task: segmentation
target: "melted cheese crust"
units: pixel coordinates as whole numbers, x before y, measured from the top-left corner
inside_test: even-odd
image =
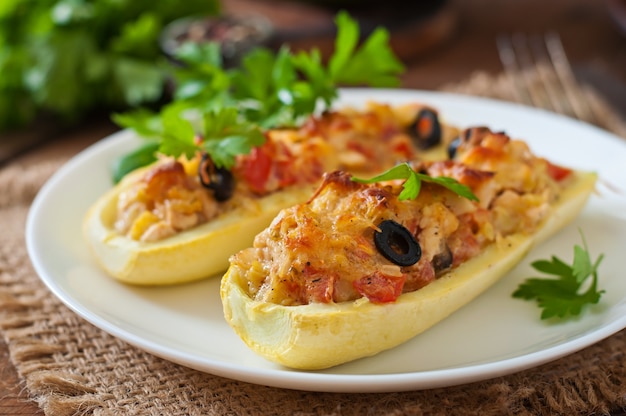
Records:
[[[230,262],[243,271],[249,296],[258,301],[286,305],[303,305],[311,303],[336,303],[350,301],[364,297],[375,303],[394,302],[400,294],[422,289],[442,274],[479,255],[487,247],[513,234],[531,235],[551,212],[551,208],[572,175],[557,179],[553,177],[549,161],[533,155],[525,142],[483,128],[464,133],[465,140],[458,146],[454,160],[415,163],[415,168],[429,175],[450,177],[467,186],[478,196],[479,202],[470,201],[439,185],[424,182],[417,199],[400,201],[401,181],[364,185],[351,181],[349,173],[337,172],[325,176],[324,182],[310,201],[281,211],[269,227],[256,237],[253,247],[232,257]],[[419,243],[422,254],[420,260],[412,266],[400,266],[386,259],[374,245],[374,236],[383,220],[393,220],[407,229]]]
[[[340,169],[359,174],[371,174],[387,169],[396,163],[415,159],[419,151],[407,130],[422,105],[412,104],[394,107],[372,102],[364,111],[347,108],[310,118],[299,128],[268,130],[266,143],[249,154],[238,157],[232,172],[236,186],[232,197],[224,202],[216,201],[212,192],[201,185],[197,175],[201,154],[196,155],[192,160],[164,158],[148,169],[118,196],[117,213],[113,226],[118,233],[136,241],[150,242],[164,239],[212,220],[239,207],[251,204],[258,199],[272,193],[294,187],[318,184],[324,172]],[[458,130],[444,125],[443,140],[448,143]]]
[[[543,241],[574,219],[594,190],[596,175],[560,167],[533,155],[524,143],[481,128],[463,135],[454,160],[415,164],[416,168],[434,175],[445,174],[470,187],[481,199],[476,204],[436,185],[421,184],[425,187],[416,202],[398,200],[399,185],[393,182],[368,186],[354,183],[346,173],[329,174],[310,202],[282,211],[272,224],[255,239],[254,245],[233,256],[228,271],[222,278],[220,292],[226,320],[247,346],[263,357],[291,368],[310,370],[323,369],[375,354],[403,343],[431,327],[474,299],[502,277],[519,262],[534,245]],[[377,253],[371,237],[380,219],[393,218],[415,233],[422,246],[422,258],[415,266],[401,267],[393,264]],[[446,245],[452,255],[452,263],[445,270],[446,263],[433,261]],[[402,287],[398,293],[387,288],[398,286]]]

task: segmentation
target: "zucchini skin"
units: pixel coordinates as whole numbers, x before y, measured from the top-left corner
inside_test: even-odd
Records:
[[[363,298],[351,302],[286,306],[253,300],[247,293],[245,280],[241,276],[242,270],[233,264],[222,278],[220,292],[226,321],[250,349],[269,360],[291,368],[303,370],[320,370],[375,354],[399,345],[428,329],[480,295],[520,262],[533,247],[556,233],[574,219],[584,207],[595,187],[596,177],[595,173],[575,172],[574,180],[563,191],[559,200],[553,206],[552,212],[532,235],[519,233],[509,236],[486,248],[483,252],[419,290],[401,295],[395,303],[375,304]]]
[[[131,176],[99,198],[87,213],[83,222],[83,234],[89,248],[97,262],[108,275],[122,282],[135,285],[168,285],[185,283],[219,275],[228,268],[228,259],[230,255],[252,244],[255,235],[267,226],[280,210],[306,200],[315,189],[314,185],[289,188],[259,199],[253,203],[218,216],[214,220],[168,238],[154,242],[140,242],[119,234],[113,226],[118,195],[134,181]],[[132,176],[142,174],[138,172]]]
[[[90,251],[98,265],[111,277],[128,284],[147,286],[160,286],[186,283],[223,274],[229,265],[229,256],[251,245],[255,236],[265,228],[282,209],[304,202],[311,196],[320,183],[292,186],[262,197],[237,209],[227,212],[201,225],[155,242],[141,242],[119,234],[114,228],[117,201],[120,194],[139,180],[149,170],[150,166],[128,173],[114,188],[104,194],[91,206],[83,220],[83,236]],[[419,152],[421,158],[430,159],[444,158],[446,145],[458,134],[458,129],[441,121],[442,139],[441,144]],[[410,124],[421,104],[410,104],[388,108],[399,127]],[[365,166],[362,175],[370,175],[370,166]]]

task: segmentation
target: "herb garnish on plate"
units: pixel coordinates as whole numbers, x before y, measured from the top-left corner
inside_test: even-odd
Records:
[[[585,238],[582,234],[583,246],[575,245],[573,263],[570,265],[553,255],[550,260],[539,260],[532,263],[532,267],[540,272],[553,276],[553,278],[542,278],[536,277],[525,280],[511,296],[527,300],[535,300],[542,310],[541,319],[574,317],[581,314],[585,305],[598,303],[605,290],[598,290],[598,268],[604,256],[602,254],[592,263]]]
[[[275,53],[265,48],[257,48],[244,55],[240,68],[229,69],[223,68],[218,44],[187,44],[182,46],[176,56],[184,67],[174,69],[173,75],[175,86],[174,99],[157,113],[142,109],[114,116],[114,121],[121,126],[134,129],[139,135],[150,138],[152,142],[116,162],[114,176],[116,181],[129,171],[155,159],[155,148],[161,153],[175,157],[200,151],[208,153],[217,167],[232,167],[236,154],[246,154],[254,146],[261,145],[264,139],[263,130],[274,127],[293,126],[318,109],[321,104],[327,110],[338,97],[338,85],[365,85],[379,87],[399,85],[398,75],[405,69],[389,46],[389,35],[386,29],[378,28],[360,45],[358,24],[344,11],[336,16],[337,32],[334,52],[326,66],[318,49],[293,53],[285,46]]]

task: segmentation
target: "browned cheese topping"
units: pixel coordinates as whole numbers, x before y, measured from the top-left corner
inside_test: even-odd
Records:
[[[478,255],[488,245],[496,243],[501,237],[516,233],[532,233],[547,214],[571,172],[533,155],[525,142],[511,139],[503,133],[494,133],[484,128],[466,130],[453,145],[452,160],[414,163],[414,169],[432,176],[448,176],[470,187],[480,201],[471,201],[437,184],[424,182],[417,198],[413,200],[398,200],[402,181],[391,181],[379,184],[365,185],[353,182],[347,172],[335,172],[327,175],[317,192],[308,202],[282,211],[269,227],[255,238],[254,247],[234,255],[230,262],[241,267],[250,296],[257,300],[285,305],[294,305],[348,301],[365,297],[374,302],[392,302],[403,293],[420,289],[446,271]],[[417,263],[407,266],[398,265],[384,257],[374,244],[374,235],[384,220],[393,220],[411,233],[421,248],[421,257]]]
[[[231,172],[234,190],[226,202],[215,198],[214,191],[203,186],[198,177],[198,169],[202,155],[198,154],[189,161],[184,158],[174,159],[165,157],[148,170],[141,179],[119,196],[117,217],[115,228],[118,232],[132,239],[145,242],[161,240],[214,219],[223,213],[246,204],[247,201],[295,186],[320,184],[324,172],[340,169],[359,174],[371,174],[388,168],[399,162],[416,159],[417,150],[414,141],[408,132],[408,128],[421,106],[416,103],[397,107],[370,102],[366,110],[345,109],[310,118],[299,128],[274,129],[266,132],[266,141],[264,145],[253,149],[250,154],[239,156]]]

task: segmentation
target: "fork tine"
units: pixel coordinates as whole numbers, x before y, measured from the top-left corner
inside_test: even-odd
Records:
[[[504,67],[506,76],[508,77],[509,81],[507,85],[510,86],[512,95],[517,102],[529,105],[534,105],[533,101],[528,92],[529,90],[523,86],[520,86],[519,81],[522,77],[520,66],[516,58],[516,54],[510,37],[504,35],[500,35],[496,39],[497,48],[499,53],[500,60]]]
[[[576,79],[558,34],[551,32],[544,36],[516,33],[510,36],[500,35],[496,38],[497,47],[514,99],[519,102],[563,114],[596,124],[601,119],[593,110],[588,101],[589,93],[584,85],[580,85]]]
[[[547,85],[550,85],[549,77],[542,77],[542,68],[545,69],[537,60],[537,56],[542,56],[535,54],[532,45],[538,42],[537,38],[520,33],[513,35],[513,45],[519,59],[521,67],[521,73],[525,82],[525,86],[533,100],[534,106],[556,112],[559,108],[554,106],[552,101],[549,96]]]
[[[537,80],[541,80],[538,66],[526,35],[522,33],[515,33],[511,37],[501,36],[497,37],[497,45],[501,60],[504,66],[517,99],[524,104],[555,111],[552,101],[549,97],[543,85],[537,83]]]
[[[598,122],[583,93],[582,87],[577,89],[578,83],[576,80],[570,63],[568,59],[558,33],[551,32],[546,34],[545,38],[545,42],[549,56],[559,81],[560,82],[572,108],[574,114],[579,119],[591,122]]]
[[[563,94],[559,94],[559,90],[558,86],[559,80],[547,50],[546,44],[540,35],[535,35],[530,37],[529,42],[535,61],[535,68],[541,84],[545,90],[546,96],[550,103],[551,109],[557,113],[574,116],[573,108],[568,104],[568,100],[561,99]]]

